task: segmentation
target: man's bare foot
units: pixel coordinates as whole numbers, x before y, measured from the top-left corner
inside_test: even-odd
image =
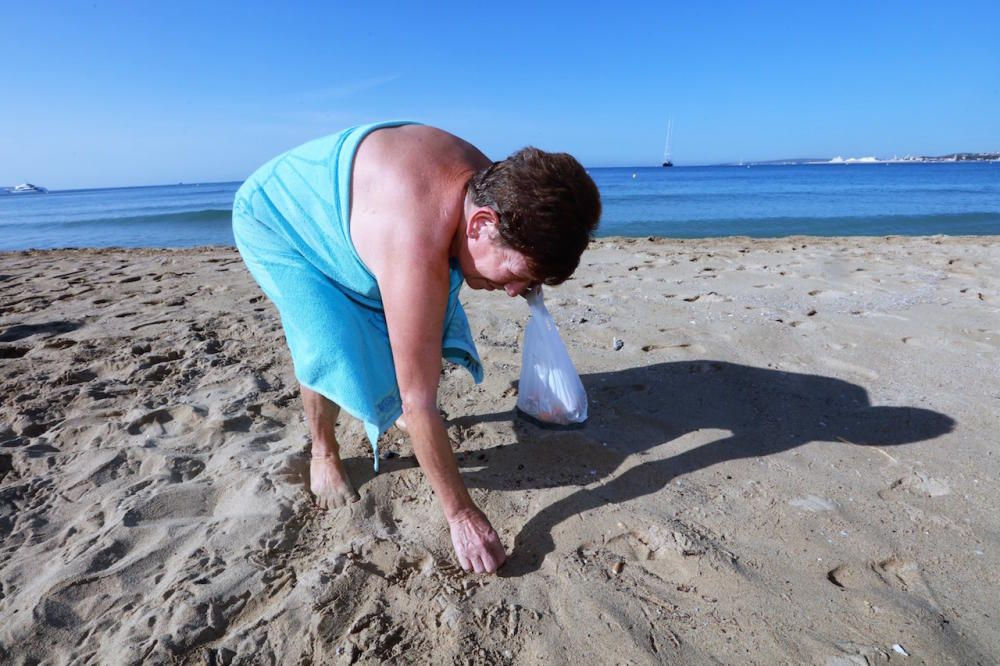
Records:
[[[315,499],[317,506],[322,509],[331,509],[345,506],[350,503],[357,502],[360,498],[349,479],[338,455],[334,454],[312,456],[310,464],[310,489]]]

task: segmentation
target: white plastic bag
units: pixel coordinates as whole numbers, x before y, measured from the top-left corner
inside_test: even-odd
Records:
[[[541,423],[564,426],[581,425],[587,420],[588,404],[586,392],[559,334],[554,321],[544,305],[541,285],[525,295],[531,309],[524,336],[522,366],[520,376],[517,405],[518,410]]]

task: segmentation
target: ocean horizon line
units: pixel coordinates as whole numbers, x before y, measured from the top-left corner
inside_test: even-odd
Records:
[[[956,153],[956,155],[994,155],[998,157],[987,159],[948,159],[952,154],[940,157],[896,158],[863,157],[859,158],[843,158],[838,156],[831,158],[786,158],[767,160],[750,160],[744,161],[675,163],[668,169],[657,163],[614,165],[585,166],[586,171],[615,170],[648,170],[660,172],[668,172],[672,169],[711,168],[785,167],[830,166],[893,166],[900,165],[913,166],[917,165],[1000,164],[1000,152],[987,152],[976,153]],[[110,185],[62,188],[45,186],[48,194],[59,193],[76,193],[94,191],[140,189],[175,187],[227,186],[242,183],[245,179],[227,180],[184,181],[127,185]],[[16,184],[0,185],[0,196],[30,196],[8,192]]]

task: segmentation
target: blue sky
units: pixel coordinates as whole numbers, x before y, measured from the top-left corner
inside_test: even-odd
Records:
[[[265,159],[308,139],[371,120],[406,118],[440,126],[469,140],[497,159],[527,144],[574,153],[586,166],[653,165],[661,160],[667,120],[674,120],[673,157],[680,165],[739,160],[1000,150],[1000,2],[674,3],[659,2],[475,3],[312,3],[136,2],[32,3],[4,10],[0,29],[0,185],[29,181],[55,188],[130,185],[242,179]]]

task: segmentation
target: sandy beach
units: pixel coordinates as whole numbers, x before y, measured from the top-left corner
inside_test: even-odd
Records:
[[[446,525],[402,431],[387,433],[378,477],[360,424],[344,416],[341,443],[362,500],[342,511],[318,512],[306,491],[307,431],[279,321],[233,249],[32,251],[0,254],[0,660],[4,663],[145,663],[272,664],[409,662],[515,664],[789,663],[837,666],[890,663],[985,664],[1000,661],[1000,237],[783,238],[779,239],[606,239],[593,243],[573,280],[545,295],[590,396],[590,421],[583,431],[540,430],[514,416],[526,303],[500,294],[463,290],[463,299],[488,376],[478,387],[458,368],[443,366],[440,400],[468,484],[512,555],[498,577],[464,574],[455,563]]]

